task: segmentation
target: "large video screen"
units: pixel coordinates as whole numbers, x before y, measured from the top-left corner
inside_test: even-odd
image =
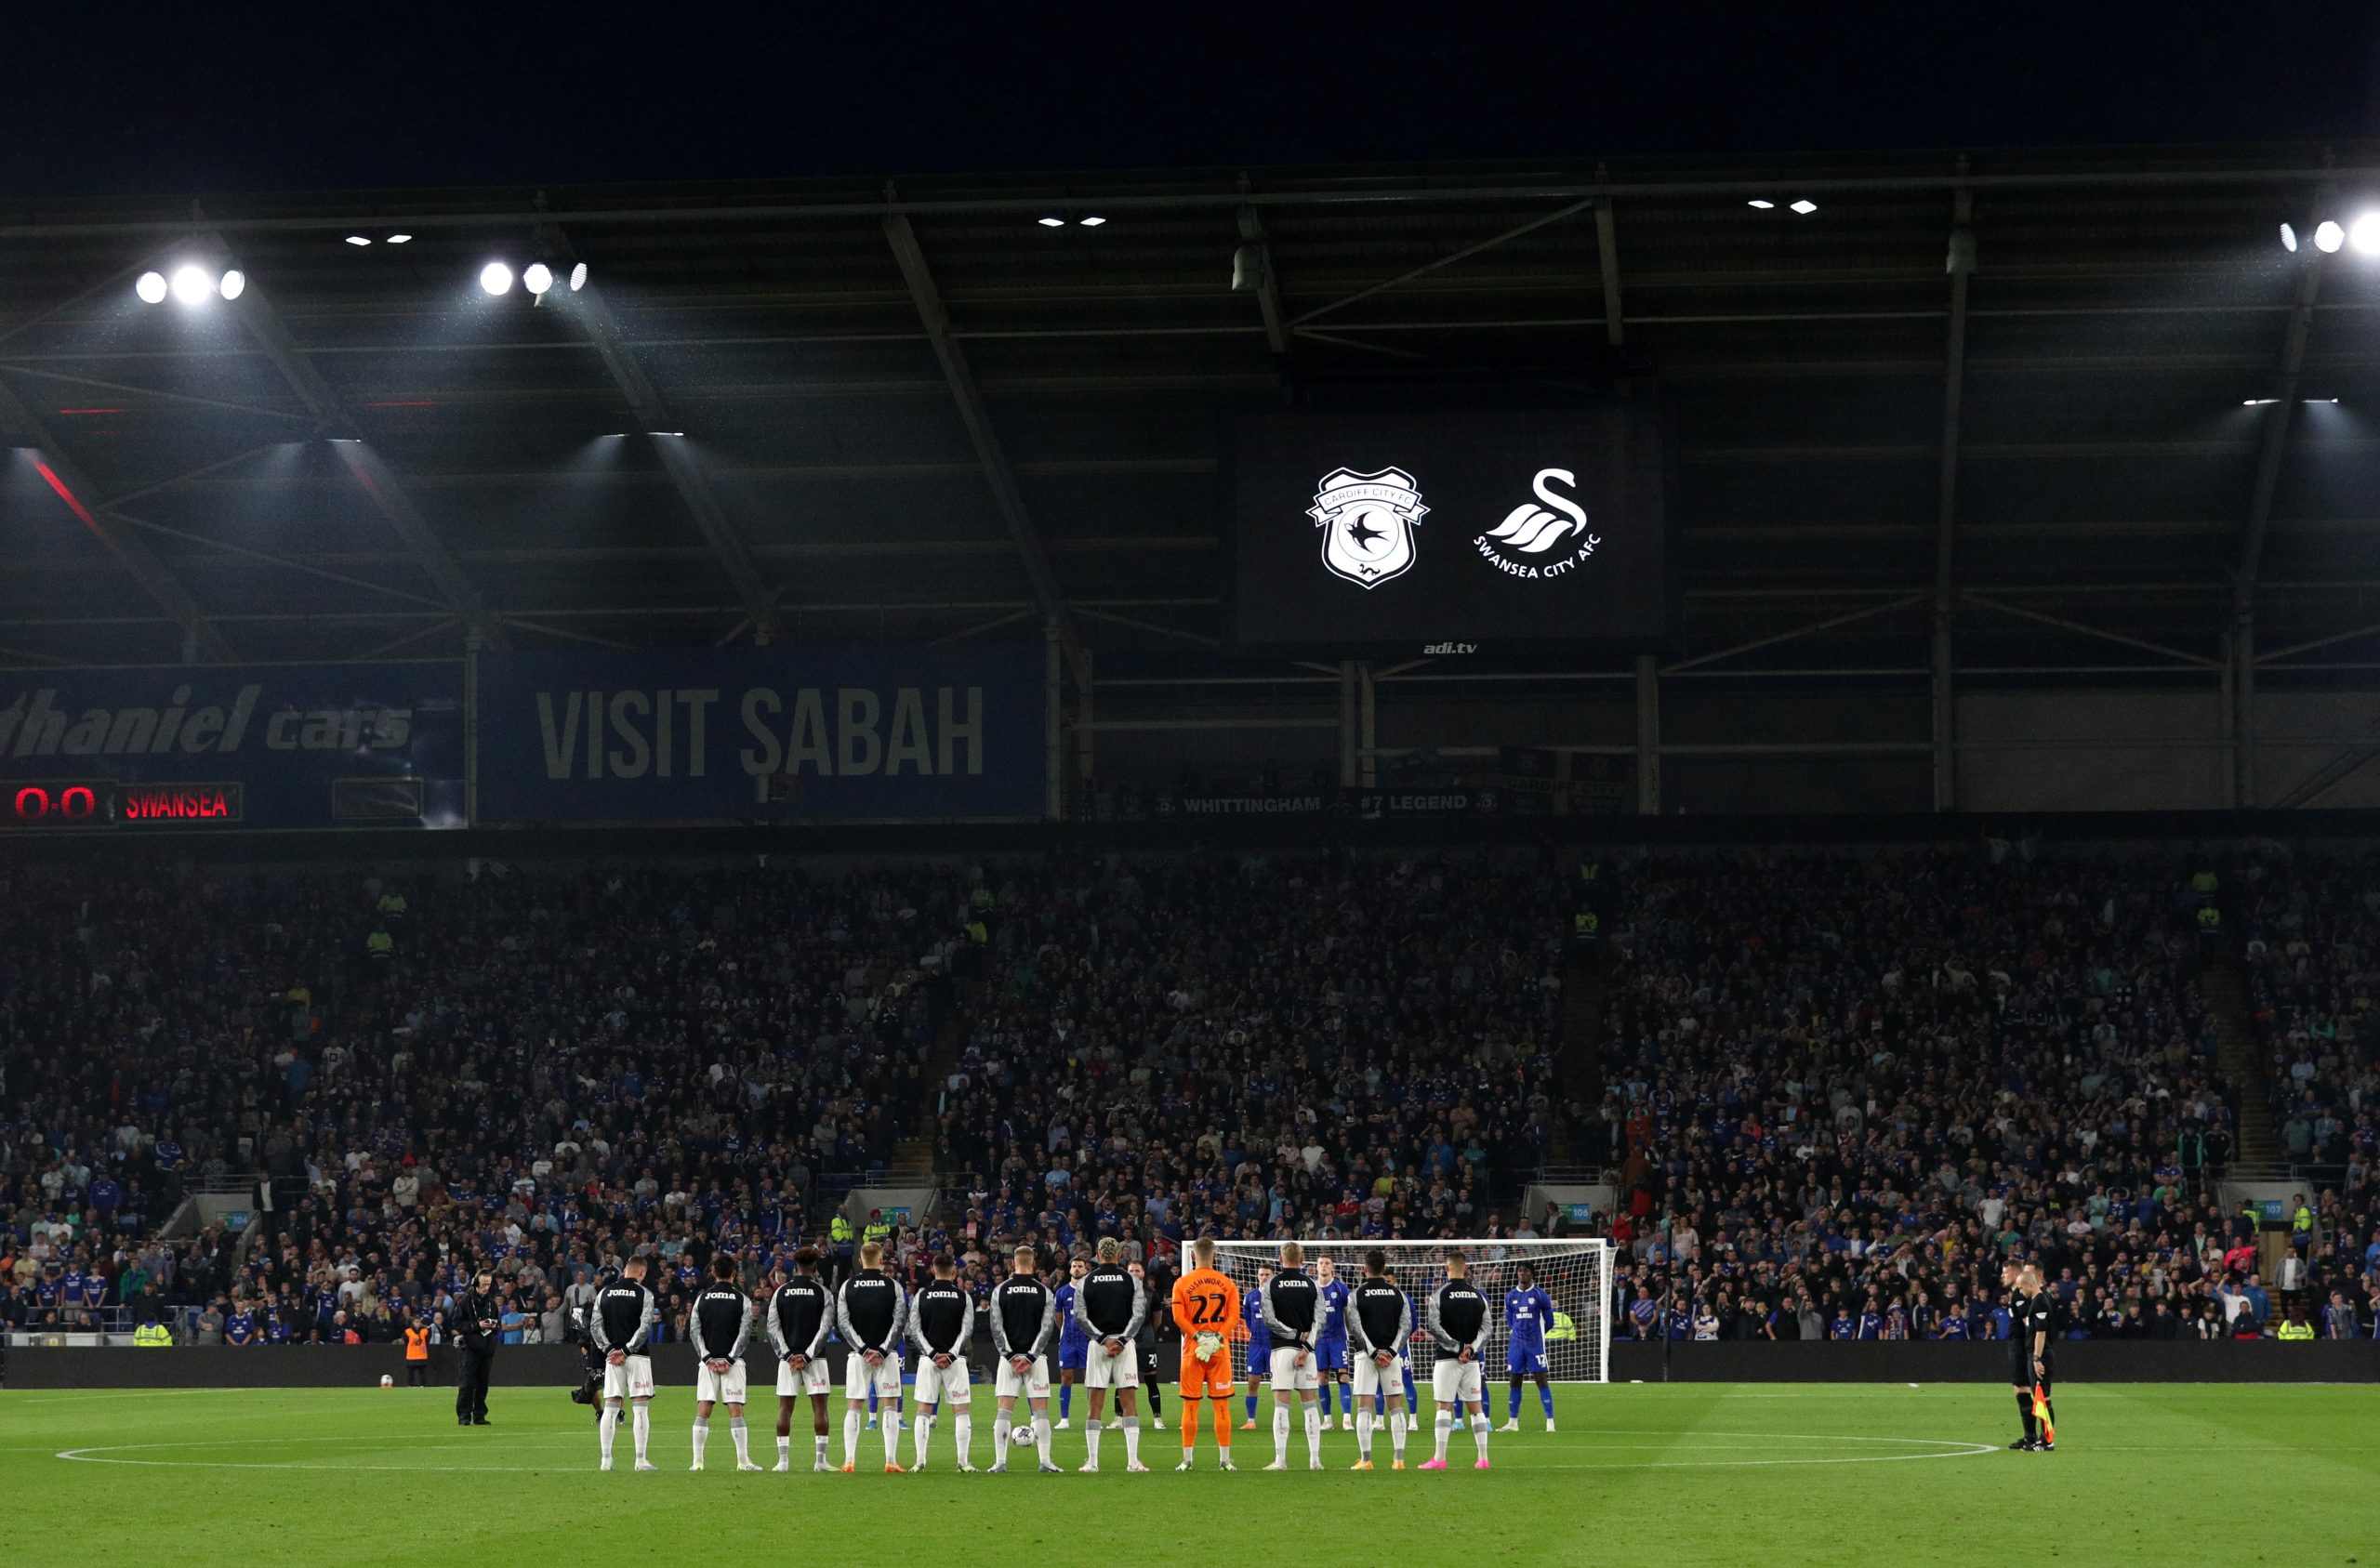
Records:
[[[1615,403],[1579,408],[1439,413],[1288,412],[1242,419],[1234,435],[1235,640],[1243,647],[1328,654],[1491,654],[1560,643],[1653,650],[1672,642],[1675,623],[1660,419],[1654,407]]]

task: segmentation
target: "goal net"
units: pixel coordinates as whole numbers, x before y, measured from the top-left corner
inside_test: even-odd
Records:
[[[1558,1314],[1546,1344],[1549,1374],[1555,1381],[1608,1381],[1609,1316],[1613,1277],[1612,1245],[1605,1239],[1407,1241],[1399,1242],[1301,1240],[1309,1274],[1323,1257],[1330,1258],[1338,1275],[1351,1289],[1366,1275],[1365,1255],[1375,1248],[1386,1254],[1388,1273],[1411,1299],[1417,1342],[1408,1351],[1425,1390],[1434,1352],[1422,1340],[1429,1298],[1445,1278],[1443,1260],[1448,1247],[1460,1247],[1468,1260],[1470,1277],[1490,1303],[1489,1338],[1482,1364],[1489,1383],[1504,1377],[1509,1337],[1503,1311],[1506,1292],[1516,1286],[1518,1266],[1527,1262]],[[1278,1267],[1280,1242],[1217,1242],[1217,1267],[1236,1283],[1252,1312],[1260,1266]],[[1236,1375],[1246,1379],[1248,1338],[1243,1333],[1230,1339]]]

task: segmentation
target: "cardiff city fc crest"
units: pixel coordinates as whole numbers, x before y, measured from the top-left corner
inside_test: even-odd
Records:
[[[1362,475],[1341,468],[1322,479],[1308,514],[1324,532],[1322,560],[1329,572],[1367,589],[1402,574],[1413,565],[1415,554],[1412,528],[1430,509],[1421,504],[1414,478],[1401,469],[1391,468]]]

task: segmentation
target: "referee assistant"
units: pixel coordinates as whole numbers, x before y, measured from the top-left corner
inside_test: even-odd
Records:
[[[2010,1343],[2011,1374],[2025,1435],[2010,1447],[2020,1452],[2055,1452],[2052,1346],[2057,1327],[2058,1305],[2056,1296],[2045,1289],[2040,1269],[2028,1265],[2013,1271],[2017,1293],[2011,1309]]]

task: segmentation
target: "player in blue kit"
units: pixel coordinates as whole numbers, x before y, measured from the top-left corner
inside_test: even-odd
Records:
[[[1327,1255],[1316,1259],[1316,1275],[1317,1289],[1316,1352],[1321,1383],[1320,1397],[1323,1422],[1329,1426],[1333,1383],[1337,1386],[1340,1406],[1339,1430],[1352,1430],[1354,1426],[1350,1351],[1346,1312],[1351,1288],[1336,1276],[1334,1260]]]
[[[1246,1417],[1241,1430],[1254,1430],[1259,1401],[1258,1381],[1268,1374],[1271,1364],[1270,1332],[1262,1311],[1263,1286],[1276,1277],[1273,1264],[1263,1263],[1257,1268],[1258,1288],[1244,1294],[1243,1315],[1247,1330],[1246,1349],[1247,1367]]]
[[[1088,1259],[1078,1252],[1070,1260],[1068,1282],[1058,1286],[1055,1295],[1062,1324],[1059,1343],[1059,1367],[1062,1380],[1059,1394],[1059,1418],[1053,1430],[1068,1430],[1072,1388],[1085,1374],[1090,1338],[1075,1310],[1075,1294],[1089,1267]]]
[[[1549,1294],[1537,1285],[1532,1266],[1525,1262],[1515,1268],[1515,1286],[1505,1293],[1504,1314],[1508,1333],[1507,1365],[1509,1379],[1508,1418],[1502,1430],[1518,1431],[1524,1377],[1534,1377],[1549,1433],[1555,1431],[1545,1336],[1554,1320],[1554,1309]]]

